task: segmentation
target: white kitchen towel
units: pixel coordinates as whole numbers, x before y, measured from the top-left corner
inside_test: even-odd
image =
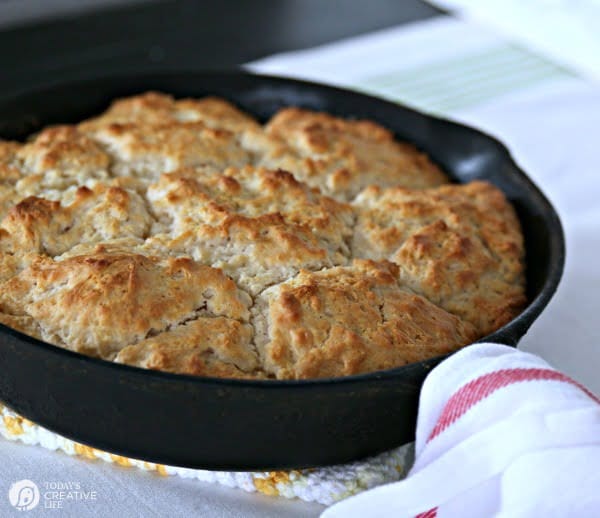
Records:
[[[600,514],[600,400],[572,379],[552,368],[539,357],[497,344],[481,344],[464,349],[435,368],[426,379],[421,393],[415,450],[415,462],[406,480],[374,489],[343,501],[324,512],[322,518],[415,517],[461,518],[497,516],[592,517]]]

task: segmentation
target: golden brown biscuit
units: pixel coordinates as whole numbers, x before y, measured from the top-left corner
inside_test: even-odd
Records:
[[[195,375],[262,379],[340,376],[393,367],[451,351],[501,326],[518,313],[524,305],[523,244],[517,216],[500,191],[483,182],[449,186],[443,173],[412,146],[395,141],[391,133],[374,122],[345,120],[326,114],[291,108],[279,111],[265,127],[229,103],[217,98],[177,100],[168,95],[151,92],[115,101],[105,113],[74,126],[47,127],[25,143],[0,142],[0,323],[68,349],[145,368]]]
[[[236,378],[261,377],[258,358],[251,344],[253,337],[253,329],[249,325],[233,319],[222,317],[209,318],[199,317],[199,318],[122,349],[115,358],[116,362],[145,368],[182,374]]]
[[[114,161],[112,173],[117,176],[135,175],[139,180],[156,181],[161,173],[173,171],[182,167],[191,166],[210,171],[220,171],[228,167],[240,167],[257,161],[257,157],[273,147],[272,139],[268,137],[256,120],[222,99],[212,97],[176,100],[171,96],[155,92],[148,93],[115,101],[106,112],[98,117],[82,122],[79,126],[80,131],[89,135],[107,149]]]
[[[148,235],[153,220],[146,208],[145,202],[137,193],[116,187],[108,187],[100,183],[92,190],[81,186],[75,193],[73,202],[65,207],[60,202],[34,197],[27,197],[11,209],[0,225],[11,236],[13,251],[22,253],[31,252],[46,254],[53,257],[63,254],[79,243],[94,243],[124,237],[144,237]]]
[[[83,131],[89,131],[93,132],[100,127],[116,123],[125,124],[132,122],[150,124],[160,124],[174,122],[204,122],[208,127],[225,129],[236,131],[247,129],[259,129],[260,125],[254,119],[223,99],[212,97],[207,97],[200,99],[187,99],[175,100],[172,96],[157,92],[148,92],[140,95],[117,100],[101,115],[83,122],[79,125]]]
[[[343,200],[352,200],[360,190],[369,185],[398,186],[417,188],[433,187],[447,182],[447,178],[427,157],[408,144],[397,142],[389,131],[371,121],[351,121],[337,118],[327,114],[294,108],[280,110],[266,125],[267,134],[283,139],[292,150],[286,153],[280,149],[264,157],[262,163],[270,167],[280,167],[290,171],[300,179],[326,193]]]
[[[174,237],[167,234],[158,234],[146,240],[144,247],[146,253],[154,255],[186,256],[221,269],[239,283],[240,287],[254,294],[271,285],[295,275],[301,268],[318,269],[334,265],[328,251],[308,229],[287,225],[282,217],[276,213],[255,218],[248,218],[241,216],[233,216],[221,225],[216,226],[201,224],[194,229],[186,231]]]
[[[3,219],[10,209],[11,208],[22,199],[16,192],[13,185],[6,183],[0,183],[0,220]]]
[[[192,166],[212,171],[220,171],[228,167],[239,167],[251,162],[251,156],[240,144],[235,134],[223,129],[214,129],[201,122],[179,122],[155,124],[151,123],[115,123],[99,127],[88,134],[102,145],[112,158],[111,173],[116,176],[131,176],[150,181],[157,180],[161,174],[185,167]]]
[[[470,342],[477,335],[471,325],[448,313],[398,283],[396,266],[391,263],[355,260],[350,267],[338,267],[316,272],[302,271],[297,277],[266,290],[260,296],[254,310],[254,323],[256,330],[256,343],[264,362],[265,369],[279,378],[307,378],[349,375],[395,367],[450,352]]]
[[[110,360],[123,348],[176,328],[200,317],[224,317],[241,321],[248,321],[250,298],[220,271],[184,258],[163,259],[132,254],[99,254],[72,257],[61,261],[40,257],[27,268],[1,286],[0,295],[0,312],[17,317],[30,317],[34,319],[44,340],[66,348]]]
[[[20,176],[20,171],[15,163],[17,154],[22,145],[20,143],[12,141],[0,141],[0,178],[3,180],[11,178],[18,179]]]
[[[110,164],[110,159],[100,146],[73,126],[52,126],[38,133],[32,141],[25,144],[17,152],[16,157],[20,162],[22,170],[28,174],[38,174],[43,173],[47,179],[52,178],[51,172],[57,172],[65,176],[83,177],[85,179],[92,177],[102,179],[107,177],[106,173]]]
[[[241,169],[228,169],[221,174],[200,174],[192,170],[184,170],[162,176],[158,183],[151,185],[148,190],[148,197],[152,211],[159,220],[158,229],[164,229],[165,235],[158,232],[146,244],[151,248],[155,246],[164,253],[176,251],[221,268],[240,283],[243,288],[255,293],[269,285],[286,279],[296,274],[300,268],[318,269],[347,262],[349,254],[348,244],[354,217],[351,207],[324,196],[299,182],[290,173],[247,166]]]
[[[280,215],[282,220],[289,225],[302,227],[330,246],[333,251],[345,255],[350,254],[346,241],[351,237],[354,215],[351,207],[327,197],[299,182],[290,173],[280,170],[275,171],[248,166],[241,169],[227,169],[221,174],[201,174],[188,170],[163,175],[158,183],[151,185],[148,189],[148,199],[153,212],[174,235],[193,228],[199,223],[221,225],[233,217],[239,216],[251,219],[267,215]]]
[[[33,337],[39,340],[43,340],[43,336],[38,323],[35,319],[28,315],[11,315],[0,312],[0,323]]]
[[[390,188],[369,187],[354,200],[358,218],[352,245],[354,256],[372,259],[388,259],[398,264],[400,279],[414,290],[445,309],[474,324],[482,336],[488,334],[507,322],[519,313],[525,303],[524,282],[524,246],[519,223],[514,210],[500,190],[488,183],[476,181],[465,185],[449,185],[424,191]]]
[[[4,217],[10,208],[22,198],[16,191],[15,185],[22,177],[22,173],[16,158],[17,153],[21,146],[18,142],[0,141],[0,220]]]
[[[14,250],[13,241],[8,233],[7,233],[2,229],[0,229],[0,289],[3,282],[8,280],[30,265],[32,261],[38,258],[40,254],[32,253],[33,252],[16,254],[12,251]]]
[[[15,189],[21,199],[31,196],[39,196],[51,200],[67,201],[72,198],[77,187],[84,186],[91,187],[99,181],[107,181],[110,177],[110,158],[99,145],[72,126],[55,126],[43,130],[31,141],[22,146],[17,152],[16,157],[22,176],[16,184]]]
[[[0,220],[4,217],[11,207],[28,196],[40,196],[50,200],[69,200],[78,186],[92,186],[99,181],[109,180],[110,159],[100,146],[72,126],[55,126],[43,130],[29,142],[23,145],[15,143],[0,143]]]

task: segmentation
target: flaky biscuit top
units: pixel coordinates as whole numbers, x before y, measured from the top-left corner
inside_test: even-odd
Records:
[[[24,143],[0,141],[0,322],[57,346],[111,361],[152,369],[203,376],[267,379],[295,379],[343,376],[395,367],[453,351],[491,332],[515,317],[525,304],[524,247],[518,219],[502,192],[487,182],[452,185],[436,165],[410,145],[395,140],[391,132],[372,121],[347,120],[298,108],[284,108],[264,125],[220,98],[177,100],[165,94],[152,92],[115,101],[105,113],[77,124],[46,128]]]

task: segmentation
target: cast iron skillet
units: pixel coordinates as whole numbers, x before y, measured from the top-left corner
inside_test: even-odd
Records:
[[[370,455],[413,440],[419,390],[427,373],[445,357],[440,357],[390,370],[344,378],[301,381],[245,381],[174,375],[105,362],[49,345],[0,325],[0,400],[17,412],[51,430],[79,442],[117,454],[165,464],[207,469],[240,470],[298,468],[338,463]],[[180,96],[220,95],[263,120],[282,107],[294,105],[344,116],[373,119],[425,151],[459,182],[485,178],[501,188],[517,209],[525,234],[529,305],[520,316],[484,339],[515,346],[550,300],[558,284],[564,264],[564,240],[559,218],[546,198],[513,161],[506,148],[496,140],[474,129],[419,113],[402,106],[357,93],[317,84],[241,72],[215,73],[206,72],[108,78],[52,86],[0,100],[0,137],[21,139],[48,124],[78,121],[104,110],[112,98],[154,89]]]

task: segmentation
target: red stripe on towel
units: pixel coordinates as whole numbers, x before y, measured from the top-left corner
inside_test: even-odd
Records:
[[[584,387],[567,376],[559,372],[550,369],[532,368],[513,368],[500,370],[486,374],[468,383],[459,389],[448,401],[428,439],[427,443],[438,435],[468,411],[473,406],[499,389],[515,383],[540,380],[551,380],[569,383],[577,387],[596,402],[600,404],[600,400]]]

